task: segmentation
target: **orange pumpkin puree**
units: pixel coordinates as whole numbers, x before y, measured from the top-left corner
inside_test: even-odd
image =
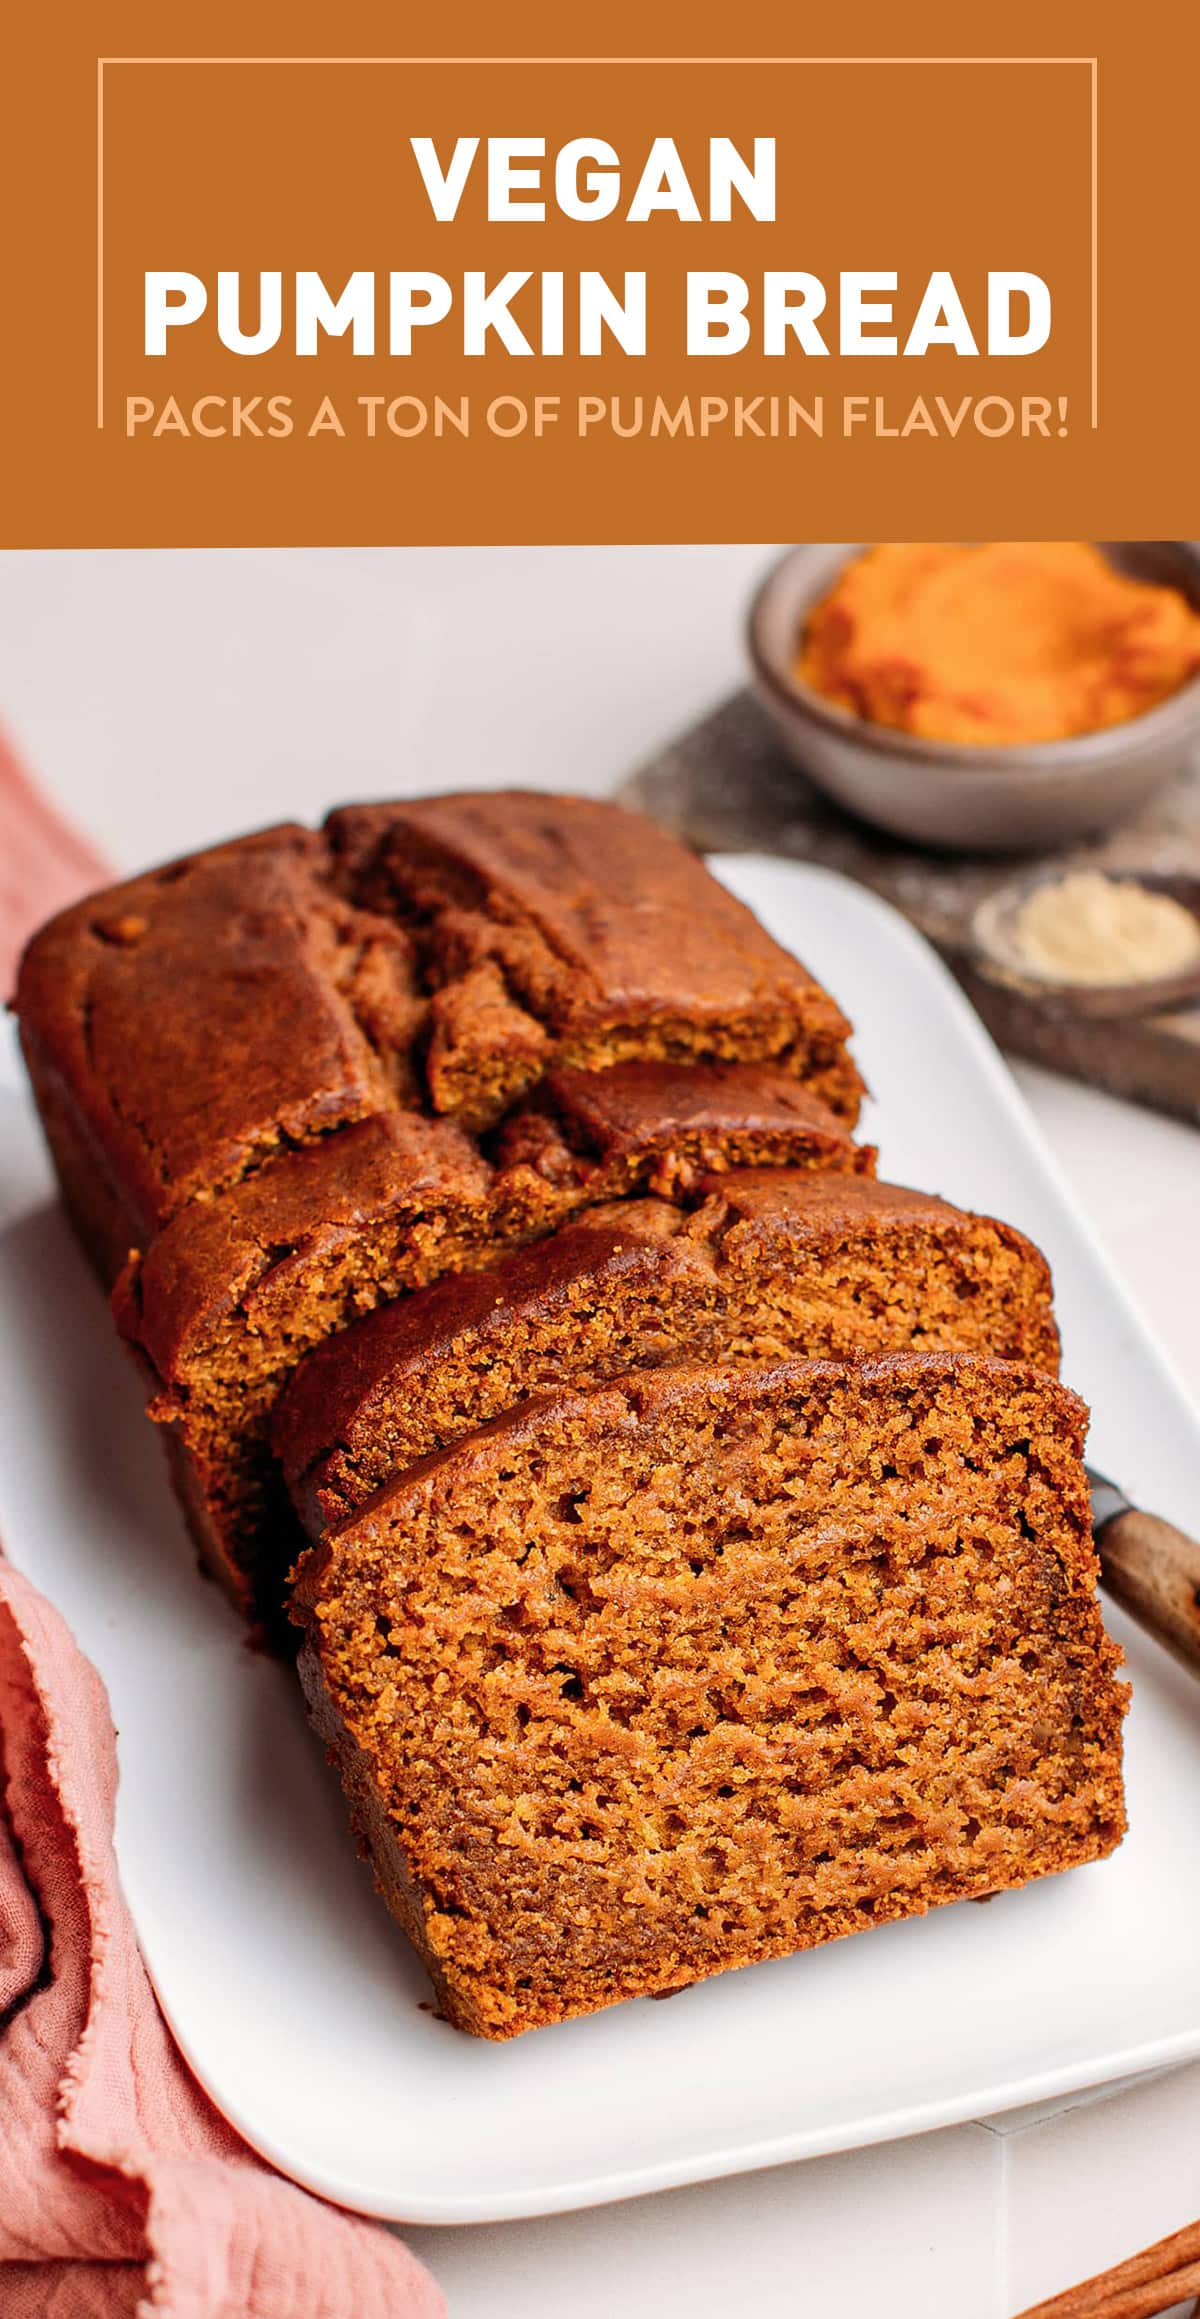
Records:
[[[861,718],[935,740],[986,745],[1046,742],[1096,730],[1135,717],[1179,689],[1200,667],[1200,618],[1175,588],[1144,584],[1118,574],[1091,542],[880,545],[850,563],[807,621],[796,666],[803,683]]]

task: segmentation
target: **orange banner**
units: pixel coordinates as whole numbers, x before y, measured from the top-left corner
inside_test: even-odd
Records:
[[[562,12],[521,12],[521,55],[498,55],[495,12],[456,11],[464,53],[431,57],[393,9],[289,10],[287,54],[264,53],[239,10],[207,11],[202,54],[150,8],[102,6],[25,28],[15,70],[9,216],[23,219],[7,366],[5,533],[12,544],[479,541],[1110,533],[1200,531],[1190,429],[1197,326],[1177,261],[1197,31],[1175,5],[1137,11],[1013,6],[987,45],[963,34],[962,10],[930,7],[903,21],[882,5],[855,10],[856,54],[822,53],[809,12],[689,10],[686,55],[649,55],[645,11],[611,10],[581,55],[564,55]]]

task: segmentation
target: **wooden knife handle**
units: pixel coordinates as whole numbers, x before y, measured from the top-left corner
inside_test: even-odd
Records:
[[[1200,1674],[1200,1545],[1162,1518],[1130,1508],[1113,1516],[1100,1530],[1096,1540],[1105,1588],[1127,1612],[1179,1658],[1193,1673]]]

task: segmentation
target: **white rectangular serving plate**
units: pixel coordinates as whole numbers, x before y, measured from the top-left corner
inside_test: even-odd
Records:
[[[993,1901],[955,1907],[701,1985],[668,2003],[637,2002],[502,2046],[474,2042],[433,2017],[426,1980],[353,1853],[338,1789],[305,1725],[292,1672],[251,1652],[216,1589],[198,1583],[132,1369],[113,1344],[110,1320],[57,1212],[26,1108],[9,1099],[11,1159],[28,1172],[31,1211],[0,1236],[0,1396],[7,1447],[0,1471],[0,1531],[12,1556],[59,1606],[107,1682],[119,1735],[118,1848],[125,1885],[157,1992],[183,2051],[215,2102],[254,2146],[302,2183],[350,2207],[409,2222],[460,2224],[542,2214],[910,2134],[1200,2054],[1200,1696],[1191,1680],[1110,1609],[1135,1681],[1126,1747],[1131,1833],[1115,1858]],[[1200,1423],[1083,1225],[1005,1067],[945,969],[898,915],[856,886],[820,869],[731,856],[717,871],[836,994],[856,1024],[856,1049],[873,1094],[862,1129],[880,1142],[883,1174],[1016,1221],[1054,1262],[1068,1376],[1094,1407],[1092,1457],[1133,1496],[1187,1528],[1200,1520]]]

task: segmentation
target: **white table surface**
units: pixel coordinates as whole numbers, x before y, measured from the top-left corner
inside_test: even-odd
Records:
[[[52,793],[121,868],[133,868],[241,828],[289,817],[312,818],[341,799],[445,787],[524,784],[602,791],[741,677],[740,625],[748,592],[769,551],[761,547],[31,553],[0,555],[0,719]],[[454,2319],[620,2311],[628,2319],[687,2309],[690,2319],[729,2310],[735,2294],[762,2319],[868,2319],[877,2292],[861,2265],[837,2310],[803,2283],[824,2277],[825,2241],[871,2243],[888,2268],[890,2319],[969,2319],[1004,2307],[979,2289],[994,2212],[967,2182],[972,2128],[857,2158],[829,2161],[548,2223],[412,2236],[447,2287]],[[1022,1066],[1019,1079],[1089,1218],[1200,1402],[1200,1244],[1196,1131]],[[1020,2276],[1063,2283],[1139,2243],[1130,2207],[1124,2237],[1098,2204],[1063,2276],[1054,2271],[1053,2213],[1030,2210],[1024,2227],[1047,2240],[1021,2248]],[[1185,2102],[1200,2211],[1200,2069],[1170,2097]],[[1128,2170],[1148,2163],[1143,2127],[1130,2110]]]

